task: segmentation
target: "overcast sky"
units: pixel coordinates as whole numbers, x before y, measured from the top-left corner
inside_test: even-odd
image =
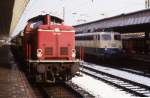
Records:
[[[107,17],[118,15],[123,13],[127,13],[136,11],[141,10],[145,8],[145,0],[30,0],[30,1],[26,9],[23,14],[19,24],[18,25],[14,32],[16,33],[20,31],[24,27],[27,20],[32,17],[40,14],[49,13],[52,15],[57,16],[61,18],[63,18],[63,6],[65,10],[65,24],[71,25],[75,25],[79,24],[96,20],[101,19]]]

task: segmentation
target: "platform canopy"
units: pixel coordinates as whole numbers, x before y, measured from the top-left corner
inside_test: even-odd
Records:
[[[134,12],[124,14],[116,15],[118,16],[109,17],[95,21],[91,22],[78,25],[74,26],[76,30],[76,32],[81,33],[86,32],[103,31],[114,31],[122,33],[135,32],[150,32],[150,9],[145,9],[143,10],[142,10]]]
[[[21,16],[28,3],[30,0],[0,0],[0,39],[4,39],[8,37],[14,30],[17,24],[18,23]]]

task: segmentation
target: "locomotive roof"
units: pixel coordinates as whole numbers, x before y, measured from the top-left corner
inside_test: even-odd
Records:
[[[32,22],[41,21],[42,20],[43,21],[44,20],[44,16],[49,15],[53,21],[55,18],[55,21],[59,22],[63,22],[63,19],[60,18],[55,16],[52,16],[48,14],[45,15],[39,15],[32,18],[28,20],[28,22]]]

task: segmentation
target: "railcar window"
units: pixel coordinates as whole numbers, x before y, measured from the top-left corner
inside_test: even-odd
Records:
[[[107,34],[102,34],[101,36],[101,40],[111,40],[111,35]]]
[[[121,35],[114,35],[114,40],[121,40]]]
[[[93,40],[93,35],[89,35],[91,36],[76,36],[76,38],[74,39],[79,40]]]
[[[77,35],[76,40],[83,40],[83,37],[82,36],[78,36]]]
[[[92,35],[90,36],[85,36],[85,40],[93,40],[93,36]]]
[[[76,34],[84,33],[82,31],[76,31]]]

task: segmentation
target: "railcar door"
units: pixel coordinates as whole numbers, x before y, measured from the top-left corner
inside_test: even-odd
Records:
[[[111,40],[112,40],[111,34],[109,34],[103,33],[105,34],[101,34],[101,48],[108,49],[106,48],[110,48],[111,44]]]
[[[96,37],[95,40],[95,47],[98,48],[99,48],[99,43],[100,45],[99,39],[100,41],[100,35],[98,34],[94,36]]]

